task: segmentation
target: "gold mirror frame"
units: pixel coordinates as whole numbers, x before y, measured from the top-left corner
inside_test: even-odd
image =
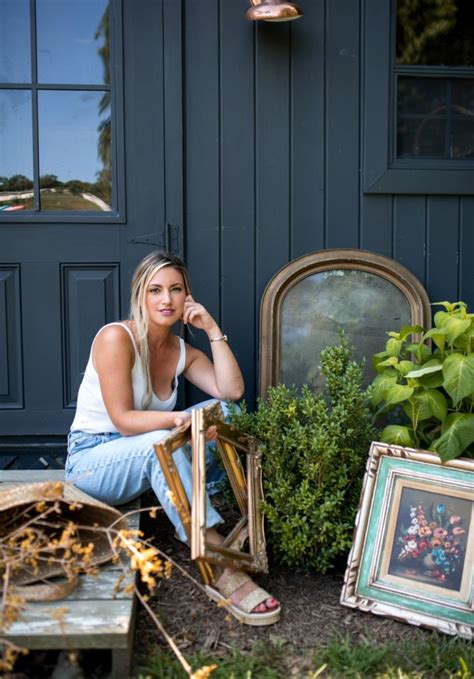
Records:
[[[191,544],[191,508],[187,497],[178,471],[173,458],[173,453],[187,443],[190,443],[192,438],[191,431],[191,422],[188,423],[171,431],[169,435],[161,441],[153,446],[160,464],[171,494],[171,498],[181,519],[187,538],[189,544]],[[202,579],[205,584],[214,584],[214,578],[212,570],[209,564],[199,560],[197,564]]]
[[[260,506],[263,499],[261,457],[257,440],[224,423],[222,411],[218,402],[201,409],[192,410],[190,423],[175,429],[163,440],[153,446],[171,493],[173,502],[180,517],[191,549],[191,558],[196,560],[204,584],[212,584],[215,579],[210,563],[253,572],[268,573],[268,564],[262,514]],[[206,528],[206,433],[209,427],[216,427],[216,445],[229,479],[230,486],[235,496],[241,517],[220,546],[212,544],[205,540]],[[192,474],[193,478],[192,501],[190,505],[173,458],[173,453],[187,443],[192,443]],[[246,454],[247,473],[245,473],[237,450]],[[248,538],[249,552],[242,551],[242,546]]]
[[[265,397],[269,387],[277,385],[280,381],[281,319],[282,305],[287,294],[297,283],[314,274],[333,270],[357,270],[377,275],[388,281],[402,292],[409,305],[412,325],[421,325],[428,329],[431,325],[431,315],[430,302],[426,291],[416,276],[400,263],[388,257],[363,250],[353,249],[328,249],[305,255],[292,261],[277,272],[269,282],[263,293],[260,312],[259,393],[261,397]]]
[[[256,439],[240,432],[220,419],[215,419],[204,409],[192,411],[193,465],[193,488],[191,558],[250,572],[268,573],[268,565],[262,513],[260,508],[263,496],[261,456]],[[211,426],[215,426],[217,431],[216,444],[238,506],[241,517],[220,545],[213,544],[205,540],[206,530],[206,431]],[[246,474],[237,451],[244,453],[246,457]],[[241,550],[247,538],[249,546],[248,552]]]

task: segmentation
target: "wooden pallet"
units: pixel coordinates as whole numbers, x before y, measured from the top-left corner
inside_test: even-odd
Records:
[[[42,649],[110,649],[112,654],[112,669],[111,676],[115,679],[124,679],[130,675],[136,601],[135,595],[122,592],[113,597],[113,587],[119,574],[123,572],[121,566],[110,564],[101,565],[99,575],[95,577],[81,575],[78,588],[64,600],[49,602],[29,602],[22,614],[21,619],[10,626],[5,637],[16,645],[33,650]],[[64,470],[0,470],[0,487],[7,485],[30,482],[63,481],[64,477]],[[135,514],[129,518],[129,528],[138,528],[139,514]],[[54,611],[60,609],[67,609],[62,619],[58,620],[53,617]],[[134,502],[119,509],[128,511],[139,506],[139,499]],[[134,581],[134,576],[130,570],[125,585]]]

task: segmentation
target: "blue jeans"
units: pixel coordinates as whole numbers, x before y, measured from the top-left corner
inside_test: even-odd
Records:
[[[126,503],[141,495],[145,490],[152,488],[159,502],[176,529],[181,541],[188,542],[179,514],[169,496],[169,489],[153,446],[169,434],[169,430],[158,430],[132,436],[123,436],[118,433],[108,433],[92,434],[77,430],[70,432],[68,439],[68,453],[65,470],[65,479],[86,493],[99,500],[111,505],[118,505]],[[190,460],[190,446],[186,445],[176,451],[173,457],[187,496],[191,504],[192,496],[192,474]],[[211,448],[211,444],[207,444],[206,459],[206,482],[208,493],[216,492],[218,485],[226,475]],[[209,528],[223,522],[207,497],[206,508],[207,527]],[[187,409],[201,408],[214,400],[209,400]],[[228,412],[226,404],[221,402],[222,410],[227,418]]]

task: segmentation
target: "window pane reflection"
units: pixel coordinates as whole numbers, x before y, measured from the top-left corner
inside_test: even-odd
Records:
[[[0,210],[12,211],[22,209],[31,209],[33,205],[33,186],[32,133],[31,93],[19,90],[0,90]]]
[[[453,120],[453,126],[451,142],[451,156],[454,158],[459,158],[474,159],[474,118],[469,118],[466,116]]]
[[[474,115],[474,78],[472,79],[452,79],[452,98],[453,104],[467,110],[464,112]]]
[[[399,114],[425,114],[430,113],[446,106],[446,83],[444,79],[424,78],[404,78],[400,77],[398,80],[398,110]]]
[[[110,39],[109,0],[37,0],[38,79],[40,83],[110,84]]]
[[[397,0],[397,63],[408,65],[422,64],[427,65],[474,66],[474,2],[470,0],[419,0],[415,3],[411,0]]]
[[[408,119],[403,119],[399,120],[398,129],[397,154],[399,158],[428,157],[441,157],[445,156],[446,121],[441,119],[436,119],[427,117],[412,120]]]
[[[108,92],[76,91],[41,91],[38,98],[39,112],[40,184],[42,210],[77,210],[110,211],[112,203],[111,172],[111,122],[110,97]]]
[[[0,0],[0,82],[21,83],[31,82],[30,45],[29,0]]]
[[[397,156],[403,158],[419,156],[445,158],[472,158],[474,143],[474,79],[460,78],[420,78],[398,77],[398,103]]]

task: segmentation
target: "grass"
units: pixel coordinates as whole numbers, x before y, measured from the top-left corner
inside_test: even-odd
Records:
[[[408,641],[388,641],[383,644],[375,644],[367,638],[353,643],[348,635],[334,638],[328,646],[313,650],[296,648],[275,636],[265,643],[256,643],[248,653],[235,649],[223,656],[214,656],[202,653],[197,653],[187,658],[194,670],[206,665],[218,664],[218,668],[210,675],[214,679],[286,679],[291,676],[309,679],[474,679],[474,648],[470,642],[433,633],[424,640]],[[147,666],[143,668],[136,679],[185,679],[186,675],[172,655],[168,651],[160,649]]]
[[[437,679],[458,677],[468,679],[474,675],[474,647],[467,641],[443,636],[433,633],[424,640],[408,641],[388,641],[383,644],[374,645],[368,638],[353,644],[348,636],[335,639],[326,647],[315,652],[313,657],[315,665],[327,664],[328,676],[336,678],[355,679],[362,677],[399,677],[401,672],[403,676],[427,679]]]

